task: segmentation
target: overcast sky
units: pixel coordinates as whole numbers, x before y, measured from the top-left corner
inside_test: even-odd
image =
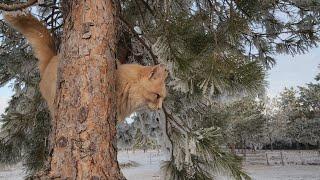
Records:
[[[289,87],[302,86],[310,82],[315,82],[314,78],[320,71],[319,65],[320,63],[320,47],[312,50],[309,53],[301,55],[297,55],[293,57],[286,55],[287,56],[282,55],[276,57],[277,65],[269,71],[268,74],[267,80],[269,84],[268,89],[268,95],[273,97],[279,94],[285,87]]]
[[[286,55],[276,56],[277,63],[275,67],[269,71],[267,79],[269,83],[268,90],[268,95],[274,97],[280,93],[285,87],[298,86],[302,86],[310,82],[315,82],[314,78],[320,70],[318,66],[320,63],[320,48],[312,49],[309,53],[302,55],[298,55],[294,57]],[[3,112],[6,105],[11,95],[12,95],[11,89],[7,84],[7,86],[0,88],[0,114]]]

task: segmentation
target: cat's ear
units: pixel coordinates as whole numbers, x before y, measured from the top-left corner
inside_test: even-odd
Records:
[[[158,64],[158,65],[151,67],[151,71],[149,72],[148,77],[150,79],[166,79],[167,75],[168,75],[168,71],[166,70],[165,65],[161,64]]]

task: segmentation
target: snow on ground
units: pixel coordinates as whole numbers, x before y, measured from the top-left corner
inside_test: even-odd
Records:
[[[243,167],[254,180],[320,180],[320,166],[308,165],[294,165],[278,166],[256,165],[250,165],[248,164]],[[160,179],[160,162],[165,158],[161,155],[157,155],[157,151],[149,151],[145,153],[141,151],[131,152],[125,152],[121,151],[118,158],[120,163],[135,161],[141,165],[137,167],[125,168],[122,170],[124,174],[128,180],[156,180]],[[230,178],[225,176],[220,176],[216,178],[219,180],[230,180]]]
[[[25,174],[24,173],[22,169],[23,169],[21,165],[22,164],[19,164],[15,166],[6,166],[0,165],[0,180],[22,180],[25,178],[23,178]]]
[[[125,176],[128,180],[156,180],[160,179],[160,166],[161,160],[163,160],[164,156],[159,154],[155,151],[148,151],[145,153],[142,151],[131,152],[133,151],[126,152],[122,151],[118,153],[118,160],[120,164],[132,161],[136,162],[141,165],[137,167],[123,168],[122,167],[122,171]]]
[[[250,166],[246,166],[245,169],[251,177],[255,180],[320,180],[320,166],[305,165],[275,166],[266,166],[262,165],[258,166],[257,165],[253,166],[252,165]]]
[[[270,166],[264,165],[254,165],[245,163],[248,164],[243,167],[254,180],[320,180],[320,166],[312,165],[274,165]],[[128,151],[121,151],[118,155],[118,159],[121,164],[129,163],[133,161],[139,164],[133,167],[125,167],[121,170],[128,180],[160,180],[160,164],[164,157],[156,151],[148,151],[145,153],[142,151],[134,151],[136,152]],[[18,166],[7,168],[0,166],[0,180],[18,180],[23,179],[24,173],[23,173],[21,165]],[[230,178],[221,176],[216,178],[219,180],[230,180]]]

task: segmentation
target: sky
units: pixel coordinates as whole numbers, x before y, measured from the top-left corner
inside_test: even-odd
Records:
[[[278,95],[285,87],[291,87],[302,86],[310,82],[315,82],[314,78],[320,71],[318,67],[320,63],[320,47],[313,49],[306,54],[301,55],[297,55],[293,57],[289,55],[280,55],[275,57],[277,62],[277,63],[272,69],[268,71],[268,75],[267,80],[269,84],[268,87],[267,93],[270,97],[274,97]],[[10,83],[4,87],[0,88],[0,115],[3,112],[12,94],[11,87],[10,89]]]
[[[11,88],[9,86],[9,84],[5,86],[0,88],[0,116],[4,111],[5,107],[6,107],[9,100],[12,94]]]
[[[315,82],[315,77],[320,71],[320,47],[313,49],[307,53],[302,55],[297,55],[293,57],[289,55],[281,55],[275,57],[277,63],[268,73],[267,81],[269,83],[267,92],[270,97],[274,97],[278,95],[285,87],[289,87],[304,86],[306,83]]]

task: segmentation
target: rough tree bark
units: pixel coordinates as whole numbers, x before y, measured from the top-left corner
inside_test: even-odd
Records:
[[[112,180],[121,178],[119,166],[117,162],[116,137],[115,84],[115,52],[116,48],[117,6],[112,0],[97,0],[93,1],[79,0],[63,0],[62,5],[65,14],[64,33],[62,41],[61,54],[61,62],[59,66],[56,101],[55,102],[56,109],[54,117],[51,138],[52,152],[50,160],[49,178],[68,179],[105,179]]]

